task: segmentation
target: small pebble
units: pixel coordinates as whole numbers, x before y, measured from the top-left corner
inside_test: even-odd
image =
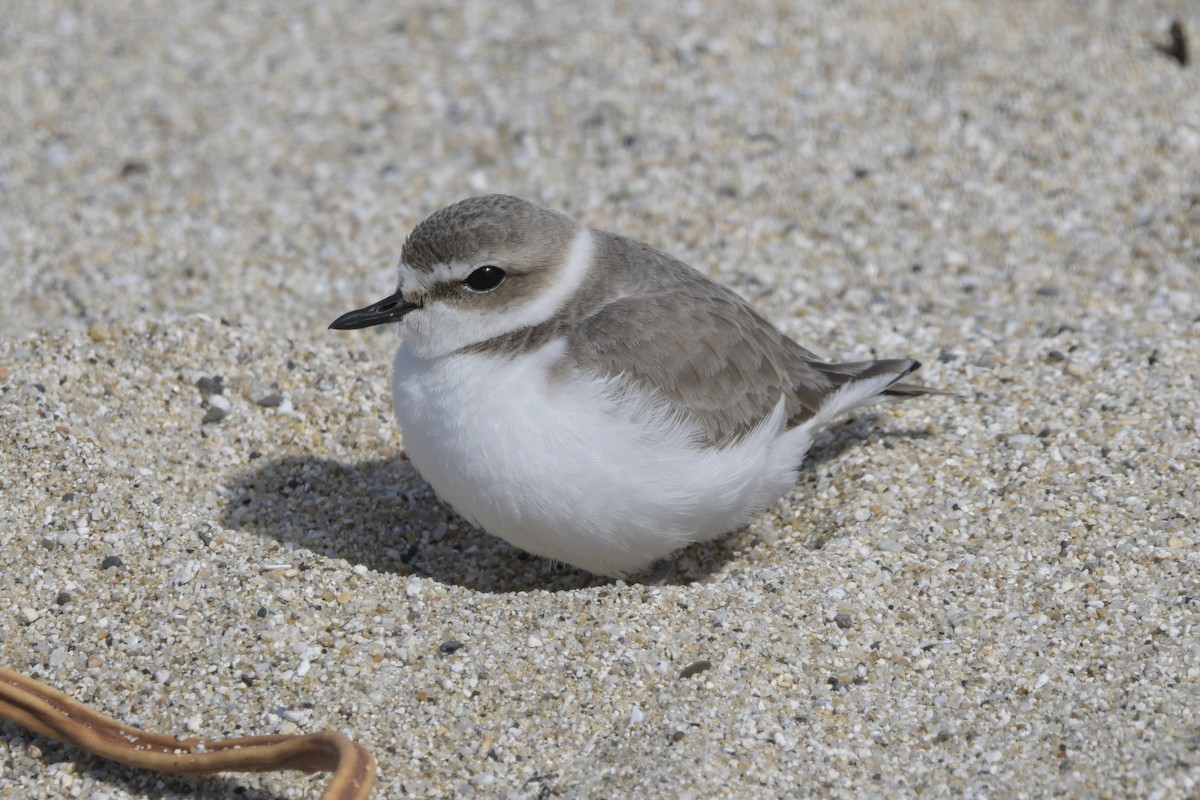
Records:
[[[210,377],[202,377],[197,380],[195,384],[202,394],[219,396],[223,394],[225,388],[223,376],[218,375]]]
[[[1069,375],[1078,379],[1083,380],[1090,378],[1090,373],[1084,367],[1072,361],[1065,366],[1064,371]]]
[[[308,708],[291,708],[284,711],[282,715],[284,719],[295,723],[302,724],[306,723],[312,716],[312,709]]]

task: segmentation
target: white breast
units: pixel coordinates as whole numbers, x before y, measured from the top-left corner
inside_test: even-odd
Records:
[[[795,471],[811,441],[809,427],[783,432],[783,402],[752,434],[732,447],[716,450],[695,445],[689,431],[651,398],[631,396],[611,381],[597,378],[553,381],[547,376],[563,352],[561,341],[514,359],[478,354],[458,354],[424,361],[403,345],[395,359],[394,402],[407,453],[421,474],[462,516],[521,549],[604,575],[622,575],[637,571],[682,546],[736,529],[795,485]]]

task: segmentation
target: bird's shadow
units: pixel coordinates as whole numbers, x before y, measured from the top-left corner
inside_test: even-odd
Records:
[[[440,501],[407,460],[398,457],[350,463],[304,455],[262,460],[234,477],[220,520],[224,527],[272,537],[288,549],[302,549],[332,558],[340,558],[385,573],[426,576],[442,583],[463,586],[477,591],[498,593],[536,590],[566,590],[607,583],[605,579],[525,553],[467,523]]]
[[[613,581],[527,554],[472,526],[439,501],[409,462],[398,457],[350,463],[304,455],[263,460],[225,484],[230,491],[220,517],[223,527],[269,536],[290,549],[304,549],[387,573],[426,576],[440,582],[489,593],[541,590],[560,591],[604,585]],[[632,581],[645,583],[686,585],[710,580],[723,565],[738,555],[738,537],[728,536],[691,545]],[[802,479],[819,462],[834,458],[850,446],[873,437],[925,438],[924,431],[881,431],[874,416],[859,417],[827,432],[816,443],[799,471]]]
[[[886,429],[881,426],[882,415],[874,412],[844,419],[842,422],[817,434],[801,468],[801,472],[811,470],[815,465],[835,459],[848,449],[876,439],[880,441],[883,447],[890,449],[896,446],[895,440],[919,441],[932,438],[933,434],[923,429]]]

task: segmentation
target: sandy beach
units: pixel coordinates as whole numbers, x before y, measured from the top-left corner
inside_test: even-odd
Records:
[[[119,2],[10,4],[0,19],[0,663],[145,729],[208,737],[339,729],[377,757],[380,798],[1197,797],[1200,784],[1200,11],[1191,2],[930,2],[603,4],[432,2],[151,4]],[[751,525],[626,582],[601,579],[525,555],[456,517],[402,457],[389,386],[395,331],[329,332],[334,317],[393,291],[403,237],[426,215],[464,196],[511,193],[664,249],[734,289],[786,333],[827,358],[918,357],[924,382],[959,393],[870,409],[840,421],[818,439],[795,490]],[[129,770],[0,723],[0,798],[314,798],[323,778],[294,774],[175,778]],[[1168,32],[1176,19],[1191,49],[1185,66]]]

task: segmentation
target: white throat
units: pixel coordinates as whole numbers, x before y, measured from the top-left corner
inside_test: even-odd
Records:
[[[454,308],[441,303],[434,303],[409,314],[399,324],[400,333],[410,352],[420,359],[431,360],[496,337],[546,322],[558,313],[582,284],[592,263],[594,246],[592,231],[582,226],[568,248],[566,256],[553,281],[547,284],[540,293],[519,304],[500,310],[466,310]],[[402,262],[400,266],[402,290],[421,286],[430,279]]]

